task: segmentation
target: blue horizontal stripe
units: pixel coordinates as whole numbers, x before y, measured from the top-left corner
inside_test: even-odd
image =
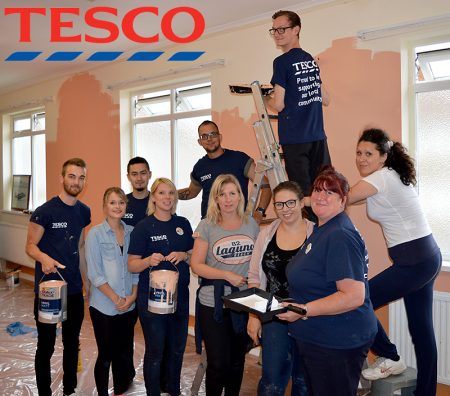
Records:
[[[15,52],[11,54],[7,59],[6,57],[6,61],[31,61],[38,57],[43,52],[35,51],[29,52]]]
[[[114,52],[96,52],[92,54],[88,59],[87,57],[87,61],[112,61],[116,59],[121,55],[124,53],[122,52],[116,52],[112,51]]]
[[[164,52],[158,51],[156,52],[137,52],[130,56],[127,60],[130,61],[153,61],[159,58]]]
[[[177,52],[171,56],[168,60],[169,61],[192,61],[196,60],[206,52],[202,51],[195,51],[185,52],[181,51],[183,52]]]
[[[56,52],[50,55],[46,60],[47,61],[73,61],[78,57],[84,52],[78,51],[80,52]]]

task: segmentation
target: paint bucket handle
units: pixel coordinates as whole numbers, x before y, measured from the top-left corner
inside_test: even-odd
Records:
[[[167,261],[175,268],[176,272],[179,272],[177,265],[176,265],[170,261],[166,260],[164,261]],[[149,272],[150,272],[154,271],[152,270],[158,267],[159,265],[158,266],[154,266],[150,267]]]
[[[66,282],[62,275],[61,274],[58,270],[57,268],[56,271],[56,272],[64,282]],[[42,282],[44,277],[48,275],[49,274],[46,274],[44,273],[39,282],[39,284]]]

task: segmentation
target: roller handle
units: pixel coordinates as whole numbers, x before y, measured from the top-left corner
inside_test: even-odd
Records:
[[[287,310],[294,312],[303,316],[307,314],[307,311],[303,308],[298,307],[291,304],[290,304],[286,306]]]

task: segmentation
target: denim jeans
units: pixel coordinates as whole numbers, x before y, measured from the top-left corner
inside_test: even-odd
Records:
[[[286,387],[292,376],[292,381],[291,396],[307,396],[308,392],[305,379],[303,366],[298,355],[295,341],[288,333],[288,323],[276,319],[262,325],[262,337],[261,341],[262,347],[262,377],[258,385],[258,396],[284,396]]]
[[[67,320],[62,322],[63,362],[63,393],[66,395],[72,394],[77,386],[77,370],[78,360],[79,338],[81,327],[84,317],[84,301],[82,293],[67,296]],[[56,340],[56,324],[52,324],[42,323],[38,321],[38,297],[36,294],[34,305],[34,312],[38,334],[37,347],[35,358],[35,364],[36,382],[39,396],[51,396],[51,358],[53,354]]]
[[[108,388],[110,367],[112,366],[112,374],[115,394],[123,394],[128,388],[130,383],[134,377],[133,356],[133,349],[130,356],[129,345],[131,339],[131,343],[134,335],[134,328],[137,318],[137,309],[118,315],[110,316],[104,314],[91,306],[89,309],[92,322],[98,350],[98,354],[94,370],[94,375],[98,396],[108,396]]]
[[[180,379],[184,352],[186,345],[188,329],[188,311],[186,310],[172,314],[156,314],[148,311],[148,300],[146,296],[138,296],[138,310],[140,322],[143,330],[145,342],[144,367],[144,377],[147,395],[152,396],[159,396],[161,391],[160,386],[160,380],[162,367],[163,354],[166,354],[168,363],[166,375],[167,383],[167,392],[172,396],[178,396],[180,393]]]

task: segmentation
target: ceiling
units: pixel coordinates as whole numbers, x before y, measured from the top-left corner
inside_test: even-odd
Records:
[[[162,16],[175,7],[187,6],[194,8],[203,14],[206,26],[204,35],[232,27],[270,18],[273,12],[282,9],[303,10],[319,4],[330,2],[332,0],[245,0],[241,1],[201,0],[79,0],[66,0],[57,4],[44,0],[34,0],[31,5],[29,0],[16,0],[12,1],[3,1],[2,11],[0,15],[0,94],[7,92],[61,75],[87,70],[98,65],[99,62],[89,62],[85,60],[93,53],[99,51],[122,51],[128,54],[138,50],[154,51],[169,43],[164,38],[160,25]],[[138,7],[158,7],[158,16],[147,13],[136,17],[134,24],[135,31],[143,36],[150,36],[159,33],[160,42],[156,44],[138,44],[128,39],[121,31],[117,39],[110,43],[96,44],[84,42],[84,34],[90,34],[94,36],[108,36],[104,29],[94,29],[87,27],[84,18],[86,11],[94,7],[112,7],[117,9],[117,16],[110,14],[97,14],[98,18],[109,21],[116,21],[119,28],[123,15]],[[50,42],[51,28],[50,7],[79,8],[79,15],[65,13],[60,20],[73,23],[72,28],[61,28],[61,36],[74,36],[81,34],[81,42]],[[6,8],[42,8],[46,15],[32,14],[30,18],[30,42],[21,42],[20,14],[17,12],[6,15]],[[186,37],[192,33],[194,25],[193,19],[186,13],[179,13],[173,18],[172,29],[177,36]],[[48,56],[57,51],[81,51],[81,55],[73,61],[44,61]],[[4,61],[8,56],[17,51],[43,51],[34,61]],[[28,24],[22,23],[22,29]]]

